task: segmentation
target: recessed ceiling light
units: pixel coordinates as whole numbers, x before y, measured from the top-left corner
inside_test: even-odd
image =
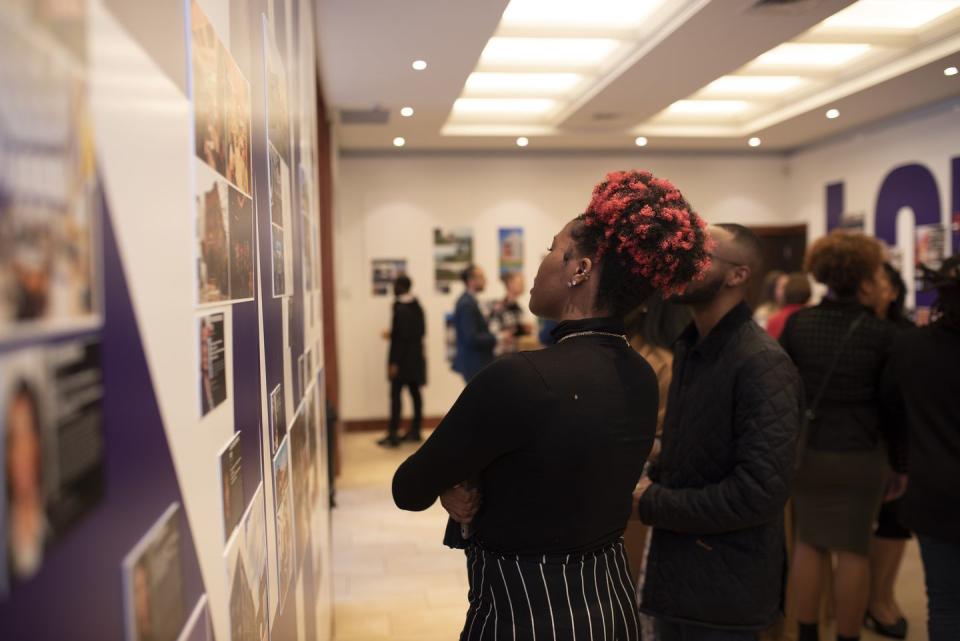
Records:
[[[850,29],[875,29],[908,30],[920,28],[960,7],[958,0],[912,0],[908,2],[901,0],[860,0],[831,16],[821,23],[824,27]]]
[[[665,4],[665,0],[592,0],[588,2],[558,2],[554,0],[511,0],[501,18],[501,27],[520,27],[524,28],[551,27],[581,27],[620,29],[636,27],[642,24],[657,10]]]
[[[529,145],[529,141],[527,137],[517,137],[516,142],[517,146],[521,147],[525,147]]]
[[[550,99],[536,98],[517,98],[505,99],[483,98],[459,98],[454,102],[453,111],[460,114],[489,114],[496,115],[511,114],[532,115],[543,114],[554,108],[556,102]]]
[[[866,53],[872,48],[869,44],[835,43],[828,44],[820,43],[784,43],[758,57],[753,63],[759,66],[810,67],[839,67]]]
[[[414,115],[414,109],[411,107],[403,107],[400,111],[401,116],[406,117],[410,117]]]
[[[475,94],[525,94],[536,93],[540,95],[565,93],[577,85],[582,79],[583,75],[572,73],[515,73],[473,72],[468,78],[465,85],[465,91]]]
[[[733,95],[738,96],[749,95],[764,96],[780,94],[792,90],[805,82],[803,78],[796,76],[765,76],[732,75],[721,77],[709,84],[701,91],[701,95]]]
[[[834,119],[838,118],[840,114],[839,110],[833,108],[826,111],[826,118],[830,119]]]
[[[619,41],[607,38],[543,38],[491,37],[481,55],[480,65],[506,65],[510,66],[535,65],[548,65],[552,67],[594,65],[599,64],[612,54],[620,45]]]
[[[403,137],[395,137],[393,140],[393,145],[396,147],[402,147],[404,146],[406,141]]]
[[[751,137],[748,141],[749,146],[754,147],[758,147],[761,143],[761,139],[758,137]]]
[[[645,136],[640,136],[635,139],[635,142],[636,146],[643,147],[647,145],[648,144],[648,140]]]
[[[738,113],[744,111],[749,106],[746,101],[738,100],[680,100],[672,104],[668,107],[668,111],[673,113],[702,115],[711,114],[724,115]]]
[[[422,60],[415,60],[412,64],[412,69],[419,71],[425,70],[427,67],[426,61]]]
[[[944,70],[944,75],[949,76],[953,76],[958,74],[958,69],[956,66],[952,66],[945,69]]]

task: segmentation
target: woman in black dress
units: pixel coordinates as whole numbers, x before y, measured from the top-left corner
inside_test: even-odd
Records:
[[[487,367],[471,382],[427,442],[398,469],[393,481],[394,502],[404,510],[425,510],[440,497],[459,525],[451,521],[445,543],[466,549],[470,587],[462,641],[548,639],[639,639],[639,628],[622,536],[631,510],[632,493],[653,442],[658,408],[657,381],[651,366],[628,345],[621,317],[656,290],[664,296],[682,290],[708,266],[705,225],[672,184],[647,172],[615,172],[597,186],[587,212],[566,225],[555,238],[540,268],[531,293],[531,310],[539,316],[561,321],[553,333],[557,344],[541,351],[510,354]]]

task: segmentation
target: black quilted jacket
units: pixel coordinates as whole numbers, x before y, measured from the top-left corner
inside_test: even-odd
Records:
[[[801,416],[802,384],[793,363],[776,342],[752,321],[750,309],[743,303],[731,311],[699,345],[695,326],[691,326],[678,340],[666,413],[661,457],[651,476],[655,484],[644,494],[639,505],[640,519],[654,528],[640,610],[657,617],[720,628],[759,630],[775,622],[782,610],[786,564],[783,512],[788,497]]]

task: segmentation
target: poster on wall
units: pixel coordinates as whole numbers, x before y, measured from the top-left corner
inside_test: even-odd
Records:
[[[198,338],[199,348],[201,415],[203,417],[227,399],[225,322],[223,313],[217,313],[204,316],[199,319],[199,333]]]
[[[472,230],[466,229],[461,229],[446,231],[440,228],[434,228],[435,287],[438,293],[449,293],[453,284],[460,281],[462,273],[473,261],[473,237]]]
[[[103,435],[103,380],[100,362],[100,342],[94,337],[51,345],[26,348],[0,355],[0,460],[3,464],[7,488],[0,498],[0,542],[5,553],[0,556],[0,596],[41,571],[47,550],[104,499],[105,479]]]
[[[263,488],[261,483],[243,519],[243,529],[244,551],[251,589],[253,593],[255,627],[256,635],[250,638],[256,641],[267,641],[268,637],[267,546],[265,519],[265,506]]]
[[[844,212],[841,216],[839,228],[852,233],[863,233],[865,229],[865,213],[861,211],[855,212]]]
[[[292,241],[289,234],[292,224],[290,209],[290,176],[287,164],[272,145],[268,145],[269,183],[269,194],[271,214],[271,265],[273,277],[273,297],[280,297],[292,294],[292,255],[291,251]]]
[[[0,11],[0,54],[8,63],[0,65],[0,84],[4,91],[0,111],[0,299],[0,345],[19,337],[96,327],[100,323],[97,239],[98,184],[95,169],[92,128],[87,107],[86,85],[81,73],[54,47],[47,46],[39,33],[21,28]]]
[[[269,398],[271,455],[276,455],[287,431],[286,423],[285,398],[283,391],[282,383],[276,386],[271,392]]]
[[[279,448],[273,462],[274,486],[276,511],[275,516],[277,551],[278,585],[277,610],[282,611],[290,585],[293,579],[295,563],[294,557],[295,551],[292,492],[290,474],[289,438],[285,438]]]
[[[372,259],[371,263],[372,275],[372,292],[374,296],[386,296],[392,294],[393,284],[398,275],[406,274],[407,268],[407,263],[406,259]]]
[[[124,559],[123,564],[123,590],[127,641],[176,641],[185,625],[187,612],[185,605],[181,554],[180,505],[174,502]]]
[[[224,533],[224,540],[229,539],[236,527],[240,522],[244,508],[244,499],[242,465],[243,465],[240,438],[241,433],[237,432],[226,445],[219,455],[219,468],[222,497]]]
[[[499,228],[498,236],[500,276],[503,277],[511,273],[522,272],[523,268],[523,228]]]
[[[304,559],[309,532],[310,522],[309,497],[310,478],[309,473],[309,451],[307,441],[306,401],[295,418],[290,430],[291,486],[293,501],[293,510],[296,547],[296,559]]]
[[[936,270],[940,268],[945,257],[946,228],[941,224],[930,224],[926,225],[917,225],[915,229],[915,262],[917,266],[924,265],[929,268]]]

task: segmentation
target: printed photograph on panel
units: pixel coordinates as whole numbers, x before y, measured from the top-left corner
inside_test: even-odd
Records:
[[[523,268],[523,228],[499,228],[498,235],[500,272],[501,278],[511,273],[522,272]]]
[[[267,641],[268,633],[267,586],[268,582],[267,569],[267,547],[265,523],[265,503],[262,483],[254,496],[243,522],[243,535],[245,548],[246,566],[253,595],[257,636],[251,638],[255,641]]]
[[[123,579],[127,640],[132,641],[176,641],[186,622],[186,613],[180,549],[180,515],[179,504],[173,504],[128,555],[123,562]]]
[[[273,297],[280,297],[286,295],[286,266],[285,235],[283,229],[271,223],[272,258],[273,278]]]
[[[230,250],[228,213],[230,188],[228,184],[201,165],[197,172],[197,184],[198,188],[197,201],[197,261],[198,299],[201,304],[228,301],[230,297]]]
[[[226,133],[226,178],[245,194],[252,195],[251,136],[251,95],[249,83],[232,57],[224,53],[224,90]]]
[[[227,397],[226,366],[225,322],[223,313],[216,313],[201,317],[199,321],[199,341],[201,416],[205,415],[225,401]]]
[[[242,468],[242,455],[239,432],[237,432],[220,454],[219,466],[222,495],[224,533],[224,540],[229,539],[242,517],[244,509],[244,498]]]
[[[284,223],[283,216],[282,193],[283,195],[282,182],[282,161],[279,154],[272,145],[268,145],[270,206],[271,216],[271,222],[282,227]]]
[[[20,29],[4,18],[0,18],[0,57],[8,61],[0,66],[0,178],[0,344],[20,336],[95,326],[99,321],[95,232],[99,199],[91,122],[87,110],[86,85],[56,49],[40,46],[35,33]]]
[[[230,641],[255,641],[258,637],[259,631],[257,627],[255,601],[244,557],[244,547],[241,534],[231,539],[224,554],[227,565],[227,585],[229,601]]]
[[[279,50],[273,32],[265,15],[264,23],[265,65],[267,91],[268,139],[285,159],[290,160],[290,123],[288,103],[287,77]]]
[[[294,503],[294,512],[297,558],[304,558],[304,554],[309,535],[311,509],[309,509],[309,453],[307,441],[307,429],[306,416],[303,410],[304,404],[291,425],[289,438],[292,473],[292,488]]]
[[[5,553],[0,556],[0,595],[39,573],[48,549],[104,499],[103,390],[99,341],[84,339],[43,347],[32,347],[0,355],[0,459],[3,463],[5,489],[0,495],[0,542]]]
[[[212,25],[195,0],[191,4],[191,55],[195,133],[195,155],[221,175],[226,175],[227,143],[225,120],[223,73],[223,57],[225,53]]]
[[[278,384],[271,392],[269,401],[270,407],[270,426],[271,454],[276,455],[281,442],[286,434],[286,424],[285,403],[282,384]]]
[[[446,231],[435,227],[434,232],[435,284],[438,293],[450,293],[452,284],[460,281],[462,272],[473,262],[473,254],[472,231],[468,229],[462,229]]]
[[[371,263],[372,279],[372,294],[375,296],[387,296],[392,295],[393,289],[393,284],[398,275],[407,273],[407,263],[406,259],[372,259]]]
[[[230,274],[230,295],[233,300],[249,299],[254,297],[254,263],[253,230],[254,222],[253,200],[231,186],[229,201],[229,234],[230,256],[229,264]]]
[[[290,471],[289,446],[289,437],[283,441],[273,462],[274,484],[276,512],[277,561],[278,569],[278,612],[283,609],[287,593],[293,578],[295,549],[293,515],[293,504]]]

